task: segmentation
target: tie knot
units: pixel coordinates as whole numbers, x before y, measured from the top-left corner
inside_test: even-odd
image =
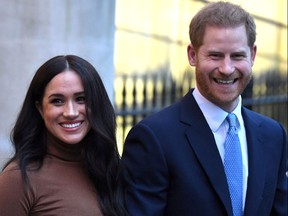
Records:
[[[229,113],[227,117],[228,122],[229,124],[229,128],[234,127],[236,128],[237,116],[233,113]]]

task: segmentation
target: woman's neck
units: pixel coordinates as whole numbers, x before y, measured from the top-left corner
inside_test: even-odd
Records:
[[[63,160],[70,161],[81,161],[82,157],[82,151],[83,143],[73,144],[68,144],[63,142],[51,134],[52,133],[47,132],[47,153]]]

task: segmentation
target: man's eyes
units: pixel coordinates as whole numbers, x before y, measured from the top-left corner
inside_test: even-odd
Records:
[[[220,58],[224,56],[219,53],[210,53],[209,56],[210,57],[213,59],[219,59]]]
[[[232,55],[232,58],[237,60],[238,59],[242,59],[246,57],[244,54],[234,54],[236,55]]]
[[[230,56],[231,59],[240,60],[246,58],[246,55],[242,54],[234,54]],[[224,58],[224,55],[223,55],[219,53],[211,53],[210,55],[209,53],[209,57],[213,59],[219,59]]]

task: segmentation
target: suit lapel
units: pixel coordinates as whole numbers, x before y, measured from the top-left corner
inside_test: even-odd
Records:
[[[222,161],[216,145],[214,137],[212,132],[193,96],[191,90],[184,98],[182,103],[180,121],[190,125],[189,129],[186,131],[186,135],[192,148],[194,151],[203,169],[206,173],[210,181],[219,197],[226,209],[228,215],[232,215],[232,209],[231,205],[229,192],[225,174]]]
[[[247,110],[243,109],[242,111],[243,119],[245,123],[245,127],[247,140],[249,171],[246,200],[245,207],[245,216],[252,216],[257,215],[257,210],[261,200],[261,196],[263,191],[265,178],[265,167],[263,155],[263,146],[262,133],[259,127],[260,123],[255,122]]]

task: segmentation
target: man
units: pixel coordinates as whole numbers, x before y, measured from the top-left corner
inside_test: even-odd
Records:
[[[181,101],[143,120],[130,131],[125,142],[122,162],[124,169],[124,177],[127,206],[128,210],[132,216],[223,216],[227,215],[264,216],[272,215],[287,216],[287,179],[285,175],[287,155],[286,136],[284,129],[278,122],[251,111],[241,105],[241,94],[251,79],[253,66],[257,49],[255,44],[256,28],[253,18],[239,6],[226,2],[217,2],[209,4],[197,13],[190,23],[190,37],[191,43],[187,49],[188,57],[190,65],[195,67],[196,75],[196,87],[189,92]],[[225,118],[229,115],[236,116],[236,128],[230,138],[232,132],[227,133],[230,121]],[[234,141],[232,147],[239,146],[231,160],[228,145],[229,139]],[[231,180],[230,170],[234,172],[232,176],[239,175],[238,180]],[[238,184],[233,189],[233,183]],[[236,168],[236,164],[241,166]]]

